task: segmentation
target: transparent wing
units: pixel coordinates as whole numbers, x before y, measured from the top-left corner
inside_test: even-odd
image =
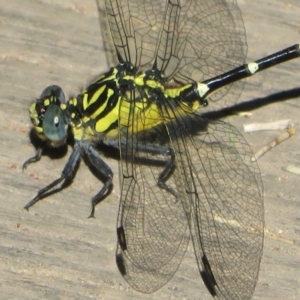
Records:
[[[149,126],[149,120],[157,121],[155,109],[147,116],[149,101],[142,107],[139,101],[137,106],[133,101],[121,106],[120,118],[121,138],[120,143],[122,164],[121,169],[123,176],[121,183],[122,193],[118,221],[118,236],[117,263],[122,274],[132,287],[143,292],[152,292],[165,284],[175,273],[185,253],[190,234],[192,238],[196,259],[201,277],[212,295],[224,299],[251,299],[257,281],[263,245],[264,211],[263,207],[262,184],[257,164],[250,161],[251,149],[240,133],[231,125],[221,121],[208,122],[199,115],[187,113],[188,108],[173,101],[161,102],[159,116],[165,120],[164,124],[150,130],[142,132],[145,125]],[[172,172],[168,173],[167,189],[163,189],[157,184],[170,159],[170,149],[174,151],[174,161]],[[130,95],[130,99],[141,99],[136,90],[134,95]],[[172,191],[179,196],[176,202]]]
[[[177,167],[173,175],[176,181],[179,198],[183,203],[188,221],[196,258],[201,276],[211,294],[222,299],[251,299],[257,282],[263,247],[264,214],[263,201],[263,188],[260,174],[257,164],[251,162],[250,158],[252,154],[250,147],[234,126],[220,121],[208,122],[195,113],[184,117],[179,115],[175,121],[168,124],[168,129],[176,155]]]
[[[155,65],[160,70],[164,71],[166,77],[170,84],[185,84],[193,80],[198,82],[216,76],[242,64],[245,60],[247,49],[244,25],[240,11],[235,0],[205,0],[201,1],[149,0],[105,0],[105,8],[100,15],[104,28],[103,32],[106,49],[116,49],[108,52],[110,64],[119,56],[119,60],[130,61],[141,71],[151,69]],[[210,96],[210,100],[217,101],[226,95],[225,104],[234,103],[239,96],[245,83],[240,81],[219,90]],[[111,38],[107,38],[107,31],[110,27]]]
[[[117,227],[118,239],[116,258],[119,269],[126,280],[134,289],[146,293],[151,293],[163,286],[171,279],[178,268],[185,253],[189,239],[188,225],[184,210],[180,201],[176,201],[176,197],[171,193],[159,187],[157,181],[167,164],[171,167],[169,150],[163,142],[168,138],[166,131],[162,128],[151,130],[144,134],[139,131],[134,134],[131,134],[142,127],[145,119],[140,101],[138,105],[134,104],[134,99],[140,99],[140,95],[137,95],[137,91],[132,91],[130,104],[124,101],[121,105],[119,124],[121,161],[120,166],[121,196]],[[170,174],[167,182],[170,189],[175,191],[176,187],[175,180]]]

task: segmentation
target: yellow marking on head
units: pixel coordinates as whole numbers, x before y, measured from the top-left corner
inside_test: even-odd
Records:
[[[63,104],[60,104],[60,108],[63,110],[66,110],[67,106],[65,103],[61,103]]]
[[[30,115],[30,120],[31,118],[32,123],[34,126],[38,126],[39,122],[39,119],[35,116]]]
[[[29,108],[29,112],[32,113],[36,113],[36,102],[35,102],[31,104]]]
[[[38,125],[40,121],[39,120],[38,115],[36,111],[36,102],[35,102],[31,104],[29,108],[29,114],[31,121],[35,127],[36,126]]]
[[[39,126],[35,126],[34,129],[35,127],[36,132],[40,134],[43,133],[43,128]]]
[[[77,98],[73,98],[69,99],[68,103],[74,106],[77,106]]]

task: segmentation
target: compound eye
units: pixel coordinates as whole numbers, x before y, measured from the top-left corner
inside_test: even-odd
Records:
[[[41,99],[46,98],[54,97],[58,100],[60,104],[66,102],[65,97],[62,88],[56,85],[51,85],[44,89],[40,97]]]
[[[55,104],[50,104],[45,113],[43,123],[43,131],[45,136],[50,140],[54,142],[60,141],[60,140],[64,139],[67,135],[67,129],[68,127],[65,118],[63,110],[57,105]]]

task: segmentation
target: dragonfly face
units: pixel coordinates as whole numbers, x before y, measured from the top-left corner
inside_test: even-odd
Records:
[[[36,132],[41,139],[49,142],[52,146],[59,145],[65,143],[67,136],[68,123],[69,123],[66,113],[65,97],[60,87],[56,86],[48,86],[42,93],[39,99],[31,105],[29,110],[30,118]]]

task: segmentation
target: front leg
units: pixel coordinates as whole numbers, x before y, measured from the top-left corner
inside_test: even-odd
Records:
[[[61,177],[57,179],[48,185],[41,189],[39,191],[35,197],[28,203],[26,205],[24,208],[27,209],[27,210],[37,202],[43,198],[48,191],[63,181],[67,180],[72,181],[75,175],[76,168],[81,159],[81,144],[80,142],[76,142],[74,146],[73,151],[62,172]],[[40,158],[41,153],[38,155],[39,152],[37,152],[36,156],[28,160],[24,163],[23,168],[27,166],[29,163],[34,162],[39,160]],[[63,185],[62,184],[61,189],[63,189]]]
[[[22,170],[24,171],[26,169],[29,164],[37,162],[41,159],[42,154],[43,150],[43,147],[42,146],[38,148],[36,152],[35,156],[32,157],[28,159],[23,163]]]

